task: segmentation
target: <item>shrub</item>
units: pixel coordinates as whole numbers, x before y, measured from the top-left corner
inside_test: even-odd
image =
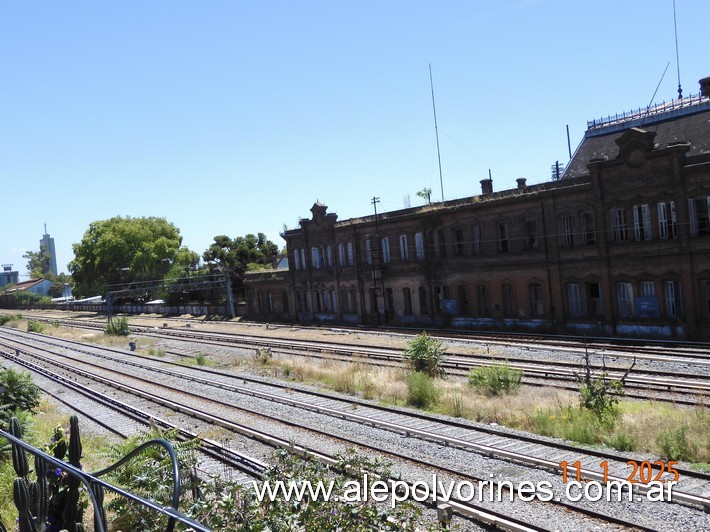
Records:
[[[609,379],[603,357],[602,360],[603,368],[597,377],[593,375],[591,360],[589,351],[585,349],[583,361],[583,374],[576,374],[576,379],[579,385],[580,403],[582,407],[594,413],[604,426],[613,427],[619,415],[618,405],[620,396],[624,395],[625,379],[636,364],[635,357],[632,364],[619,380]]]
[[[677,428],[664,430],[657,437],[657,443],[659,444],[661,452],[661,457],[666,460],[682,460],[686,461],[693,460],[696,451],[692,444],[688,441],[687,436],[688,426],[682,426]]]
[[[441,365],[444,359],[446,349],[439,341],[423,332],[408,342],[404,352],[404,357],[415,372],[422,372],[432,377],[444,377],[445,373]]]
[[[14,315],[10,314],[1,314],[0,317],[0,326],[7,324],[8,322],[17,320],[21,319],[21,315],[19,314]]]
[[[116,318],[110,318],[108,321],[104,331],[106,335],[119,336],[125,336],[129,334],[129,328],[127,318],[123,317],[118,317]]]
[[[165,505],[169,504],[172,492],[171,463],[165,450],[161,447],[150,447],[110,474],[108,480],[131,491],[136,494]],[[178,429],[163,432],[153,426],[149,432],[129,438],[121,443],[111,446],[106,457],[115,463],[141,444],[151,439],[160,438],[170,441],[176,449],[180,467],[180,473],[183,480],[180,491],[184,494],[192,487],[196,488],[194,475],[189,472],[198,464],[194,449],[199,445],[198,440],[178,441]],[[165,518],[156,512],[122,497],[117,497],[109,501],[106,508],[113,513],[112,530],[129,530],[156,531],[165,529]]]
[[[130,439],[123,444],[114,447],[110,455],[112,461],[122,457],[142,442],[157,437],[168,439],[176,448],[184,481],[181,486],[181,505],[187,515],[215,530],[392,530],[413,531],[421,511],[408,502],[400,503],[394,509],[379,504],[371,498],[363,502],[349,503],[332,497],[327,500],[321,496],[302,504],[295,504],[286,498],[278,497],[273,501],[259,501],[249,483],[228,480],[219,474],[208,480],[189,474],[190,468],[196,465],[194,451],[196,440],[176,444],[177,430],[162,434],[155,428],[152,433]],[[385,478],[393,477],[391,467],[378,458],[374,459],[359,456],[351,450],[336,457],[337,463],[331,466],[279,449],[272,461],[273,465],[264,472],[264,480],[293,482],[297,490],[303,488],[304,482],[329,484],[332,480],[334,493],[346,491],[353,475],[369,474]],[[167,501],[171,493],[170,466],[162,449],[150,448],[124,465],[111,475],[110,480],[137,494],[153,500]],[[114,513],[110,529],[152,531],[165,530],[165,518],[158,519],[157,514],[117,496],[107,505]]]
[[[33,382],[30,374],[26,372],[18,372],[9,368],[0,369],[0,383],[4,387],[4,391],[0,395],[0,405],[9,406],[8,411],[17,409],[27,411],[32,411],[39,405],[40,393],[39,389]]]
[[[45,325],[42,323],[36,320],[29,320],[27,324],[27,331],[29,332],[40,333],[44,331]]]
[[[624,387],[622,382],[615,380],[609,379],[606,372],[602,372],[599,377],[581,381],[579,390],[580,392],[580,403],[582,407],[594,413],[600,421],[609,426],[613,426],[619,414],[618,406],[619,396],[624,395]]]
[[[469,384],[476,388],[482,389],[487,395],[494,396],[513,393],[517,391],[520,386],[522,377],[522,371],[511,368],[507,365],[501,366],[488,366],[472,369],[469,374]]]
[[[407,404],[420,408],[425,409],[437,402],[439,396],[439,392],[432,378],[425,373],[417,372],[409,374],[406,379],[408,392],[407,399]]]
[[[204,354],[200,352],[199,351],[195,357],[195,359],[196,363],[200,366],[204,366],[206,363],[206,358]]]

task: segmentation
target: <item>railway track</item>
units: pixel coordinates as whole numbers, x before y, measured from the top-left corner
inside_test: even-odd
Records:
[[[249,478],[260,479],[268,464],[258,459],[231,449],[215,440],[199,437],[196,433],[186,430],[171,422],[127,403],[99,392],[40,366],[27,363],[17,358],[13,358],[10,353],[3,352],[3,356],[21,367],[62,386],[63,391],[70,390],[92,401],[90,410],[65,399],[64,394],[55,393],[43,386],[41,390],[55,401],[63,404],[76,414],[123,439],[138,434],[139,429],[145,429],[154,425],[166,430],[176,430],[179,441],[199,439],[201,443],[198,452],[220,466],[220,471],[224,473],[226,467],[245,475],[240,481]],[[202,469],[205,473],[214,474],[215,468]]]
[[[587,349],[616,356],[645,356],[655,360],[674,359],[680,357],[704,361],[710,363],[710,342],[688,341],[677,339],[637,339],[633,338],[554,334],[484,331],[428,329],[424,327],[396,327],[380,326],[373,328],[359,326],[337,325],[338,330],[354,333],[366,333],[370,335],[411,337],[426,329],[430,335],[445,341],[458,341],[477,345],[500,346],[525,346],[573,352],[579,352]],[[321,326],[317,325],[267,323],[268,327],[273,330],[290,330],[295,327],[302,330],[310,329],[314,331],[331,330],[335,328],[330,325]],[[170,318],[161,316],[141,315],[139,319],[162,323],[173,321],[201,321]],[[264,327],[263,323],[242,322],[247,326]],[[105,316],[95,315],[89,319],[105,321]],[[66,311],[60,311],[53,316],[66,315]]]
[[[580,459],[580,470],[585,477],[592,479],[599,478],[598,464],[603,459],[608,462],[615,459],[615,465],[610,467],[611,477],[624,476],[619,470],[624,459],[614,455],[592,454],[588,451],[568,447],[564,448],[536,438],[525,439],[496,431],[481,431],[464,423],[448,424],[431,417],[406,415],[382,408],[372,408],[372,412],[366,412],[373,406],[350,400],[336,399],[320,394],[314,403],[313,394],[299,393],[304,396],[296,398],[292,389],[271,386],[271,391],[264,390],[264,385],[251,381],[247,384],[243,377],[227,377],[213,370],[201,369],[186,376],[186,369],[165,369],[168,364],[153,360],[136,362],[137,357],[116,351],[104,357],[124,357],[134,370],[141,374],[160,371],[160,380],[175,379],[189,380],[200,385],[270,402],[278,402],[296,408],[312,411],[352,422],[374,426],[401,434],[409,438],[415,437],[432,442],[444,448],[464,449],[468,452],[492,456],[498,459],[548,469],[553,472],[560,472],[560,462],[565,461],[570,465]],[[688,488],[678,488],[676,501],[707,508],[706,496],[708,477],[690,471],[682,470],[681,477]],[[79,359],[90,355],[96,348],[87,348],[86,352],[71,356],[71,364],[88,363]],[[537,448],[537,453],[531,451],[520,452],[521,444]],[[108,364],[105,358],[94,365],[98,368]],[[449,474],[462,476],[463,472],[450,470]],[[442,469],[440,465],[428,463],[427,467]],[[549,458],[551,453],[556,453],[554,461]],[[640,486],[636,489],[642,494],[644,488]],[[285,422],[281,418],[272,422]],[[318,404],[329,401],[330,405]],[[242,384],[234,384],[235,379]],[[423,427],[422,422],[429,424]]]
[[[334,465],[337,460],[335,456],[317,451],[295,443],[292,439],[278,438],[264,431],[252,428],[186,405],[166,399],[116,381],[109,382],[108,379],[81,371],[82,375],[142,397],[149,398],[164,407],[199,418],[272,446],[289,450]],[[529,531],[549,532],[549,528],[534,525],[518,518],[453,497],[446,501],[456,512],[479,523],[504,529],[524,532]],[[82,390],[82,394],[104,404],[114,404],[123,412],[134,412],[138,410],[98,392],[91,391],[88,387],[75,384],[58,373],[52,372],[46,368],[23,359],[24,357],[1,351],[3,357],[24,368],[76,389],[77,387]],[[215,457],[219,459],[233,452],[216,444],[221,450]],[[408,483],[411,493],[421,492],[421,487],[412,482]],[[76,371],[76,368],[61,364],[62,369]],[[163,420],[159,420],[160,424],[170,427],[175,426]],[[187,431],[180,432],[187,436],[197,436]],[[30,351],[22,351],[22,355],[31,356]],[[242,466],[243,459],[236,463]],[[428,503],[434,504],[436,497]],[[147,413],[149,419],[154,417]],[[371,446],[374,451],[380,450]],[[47,358],[42,361],[48,363]]]
[[[162,338],[168,337],[181,340],[258,349],[266,348],[277,354],[288,356],[301,355],[309,357],[326,358],[342,361],[357,361],[379,366],[401,367],[403,350],[370,345],[346,345],[342,343],[280,338],[270,338],[223,332],[198,331],[191,328],[160,328],[135,325],[131,327],[131,333]],[[451,375],[467,376],[470,370],[478,367],[503,364],[523,372],[523,382],[530,385],[542,385],[574,390],[578,389],[577,376],[583,371],[580,362],[534,360],[536,359],[483,355],[452,351],[441,366]],[[669,371],[645,368],[628,374],[625,380],[625,395],[630,398],[659,400],[688,405],[705,404],[710,400],[710,373]],[[618,364],[608,365],[592,364],[593,375],[605,374],[612,379],[619,379],[623,377],[626,368]],[[103,324],[91,323],[81,320],[58,320],[59,325],[97,330],[103,328]],[[710,367],[710,361],[698,360],[687,360],[689,367]],[[675,359],[674,364],[682,363],[683,359]],[[595,358],[603,356],[595,352]]]

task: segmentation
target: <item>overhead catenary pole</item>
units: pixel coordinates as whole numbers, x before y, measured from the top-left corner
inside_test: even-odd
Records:
[[[440,179],[441,193],[441,197],[442,203],[444,200],[443,177],[442,170],[441,161],[440,150],[436,112],[434,94],[432,73],[431,64],[429,63],[430,82],[432,98],[433,112],[434,117],[435,131],[437,147],[438,164]]]

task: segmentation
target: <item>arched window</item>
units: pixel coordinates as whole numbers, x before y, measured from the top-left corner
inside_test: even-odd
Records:
[[[412,315],[412,304],[411,289],[408,287],[404,287],[402,291],[403,297],[404,315]]]

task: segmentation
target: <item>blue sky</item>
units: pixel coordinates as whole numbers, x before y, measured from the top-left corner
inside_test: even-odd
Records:
[[[677,79],[672,0],[639,0],[572,2],[563,0],[439,1],[159,1],[115,2],[0,2],[0,175],[2,206],[0,263],[11,263],[25,275],[24,250],[38,250],[44,222],[55,239],[60,272],[72,258],[71,244],[79,241],[91,222],[116,216],[163,216],[180,228],[184,244],[201,254],[218,234],[233,236],[263,232],[280,246],[283,224],[293,229],[318,199],[344,219],[372,213],[371,197],[378,196],[382,212],[402,208],[407,194],[413,206],[421,203],[415,192],[432,187],[434,200],[441,200],[428,64],[432,64],[445,199],[475,195],[490,168],[496,190],[513,188],[519,176],[534,184],[549,180],[551,164],[569,160],[565,125],[569,125],[573,152],[583,136],[587,120],[648,105],[669,61],[655,101],[676,98]],[[710,1],[676,0],[683,95],[697,94],[699,79],[710,75],[707,23],[710,18]]]

